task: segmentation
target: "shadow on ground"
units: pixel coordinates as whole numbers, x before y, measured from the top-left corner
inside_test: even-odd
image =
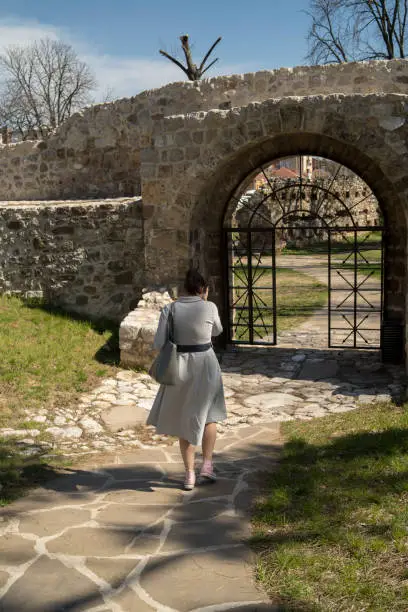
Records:
[[[231,609],[251,612],[277,609],[253,586],[250,551],[245,544],[249,537],[248,512],[258,489],[259,477],[258,469],[271,471],[275,468],[281,449],[280,444],[247,442],[244,446],[218,452],[218,480],[215,484],[197,487],[191,494],[181,490],[182,468],[175,450],[171,449],[173,462],[165,463],[163,450],[152,448],[152,461],[141,463],[144,450],[123,456],[121,465],[113,462],[96,469],[68,469],[66,476],[54,479],[2,511],[3,521],[18,521],[18,530],[12,530],[3,547],[3,557],[15,570],[25,564],[23,573],[10,587],[0,602],[0,610],[10,612],[50,612],[87,610],[113,602],[123,605],[123,610],[149,610],[138,596],[140,587],[156,601],[180,611],[201,610],[208,606],[213,610],[229,610],[221,603],[235,602]],[[134,603],[127,608],[124,604],[127,597],[140,600],[140,608]]]
[[[119,338],[119,324],[106,318],[95,319],[91,319],[78,313],[72,312],[38,299],[32,298],[24,300],[24,304],[27,308],[40,309],[55,317],[89,323],[91,329],[99,334],[103,334],[107,331],[112,334],[108,340],[95,355],[95,359],[101,363],[111,365],[119,365],[120,361]]]
[[[248,374],[259,374],[266,378],[262,385],[267,385],[267,379],[284,378],[286,382],[297,381],[330,383],[336,393],[352,397],[362,394],[375,396],[382,393],[387,393],[395,404],[400,405],[405,400],[407,391],[407,380],[403,364],[382,363],[380,351],[374,350],[346,349],[288,348],[272,346],[257,348],[245,347],[234,350],[216,351],[224,374],[239,373],[244,383]],[[303,355],[303,361],[294,362],[292,357]]]
[[[27,444],[23,441],[12,438],[0,438],[0,506],[10,503],[17,499],[32,488],[61,475],[64,462],[64,457],[55,457],[51,466],[46,456],[50,449],[38,445],[34,447],[31,443]],[[61,469],[58,468],[58,463],[61,463]],[[31,430],[27,430],[28,437]]]
[[[41,539],[40,556],[34,555],[33,541],[23,540],[33,548],[19,548],[17,541],[9,543],[9,555],[15,568],[34,559],[23,575],[11,586],[0,605],[3,612],[77,612],[112,602],[122,604],[126,599],[148,593],[154,600],[181,612],[231,610],[251,612],[271,610],[312,612],[317,609],[307,602],[299,601],[271,590],[279,604],[255,602],[253,587],[248,587],[248,568],[243,572],[243,561],[253,563],[244,544],[250,536],[247,520],[261,485],[268,485],[255,509],[255,521],[270,525],[272,532],[253,541],[264,561],[284,544],[315,546],[320,537],[338,547],[343,546],[344,529],[354,515],[359,520],[351,527],[369,542],[371,536],[395,539],[395,516],[381,521],[381,525],[360,525],[359,514],[386,502],[391,494],[405,494],[408,489],[408,460],[398,466],[397,459],[408,456],[408,430],[395,427],[385,431],[354,433],[337,437],[324,444],[312,445],[299,440],[286,444],[284,458],[280,460],[281,446],[264,438],[261,442],[247,440],[218,454],[219,480],[215,485],[197,487],[192,494],[181,492],[182,469],[176,452],[171,450],[173,463],[166,463],[162,449],[152,449],[150,459],[141,451],[123,456],[121,465],[109,460],[103,468],[73,469],[64,477],[53,480],[3,511],[4,520],[18,519],[20,533]],[[387,572],[404,572],[402,562],[399,568],[387,565]],[[230,608],[219,605],[229,601],[237,602]],[[406,515],[401,506],[401,528]],[[389,471],[390,458],[395,469]]]

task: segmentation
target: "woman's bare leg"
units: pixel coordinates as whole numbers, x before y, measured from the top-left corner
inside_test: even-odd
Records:
[[[186,471],[192,472],[194,471],[195,451],[195,447],[186,440],[179,438],[179,444],[182,457]]]
[[[202,442],[202,446],[203,462],[212,462],[212,457],[214,449],[216,438],[216,423],[207,423],[204,430],[203,438]]]
[[[186,440],[179,438],[180,449],[186,471],[184,483],[184,489],[189,490],[189,491],[193,489],[195,484],[196,477],[194,468],[195,454],[195,447]]]

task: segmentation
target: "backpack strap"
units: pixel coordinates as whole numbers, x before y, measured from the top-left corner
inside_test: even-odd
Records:
[[[168,319],[168,337],[170,341],[174,343],[174,303],[173,301],[170,305]]]

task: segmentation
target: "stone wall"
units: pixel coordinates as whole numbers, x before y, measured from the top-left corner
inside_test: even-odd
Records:
[[[222,311],[224,307],[224,271],[221,255],[223,217],[228,202],[240,184],[258,168],[280,157],[310,153],[336,161],[347,166],[367,183],[380,203],[387,229],[385,296],[386,316],[404,322],[406,314],[406,277],[407,273],[406,234],[408,211],[408,97],[399,94],[335,95],[327,96],[301,97],[266,101],[228,110],[218,110],[165,118],[158,122],[151,152],[161,163],[142,163],[143,204],[145,209],[146,271],[147,283],[169,283],[182,278],[187,265],[194,260],[211,278],[211,295]]]
[[[257,101],[290,96],[311,96],[335,93],[351,94],[358,93],[408,93],[408,60],[390,60],[338,65],[290,68],[214,78],[195,83],[189,82],[173,83],[159,89],[144,92],[132,98],[92,107],[74,115],[44,141],[20,143],[0,146],[0,200],[19,200],[72,199],[132,196],[141,194],[140,173],[140,162],[156,164],[157,160],[151,149],[154,121],[166,116],[242,106]],[[183,136],[179,136],[176,144],[184,146]],[[176,161],[178,154],[175,150],[170,161]],[[210,144],[211,135],[207,135],[206,144]],[[197,143],[193,139],[190,144],[193,148]]]
[[[71,312],[77,312],[92,318],[104,317],[118,321],[134,307],[141,295],[144,284],[144,243],[141,198],[99,201],[10,203],[0,202],[0,291],[16,294],[32,294],[41,296]]]
[[[314,215],[322,217],[331,227],[340,226],[350,227],[353,222],[358,226],[377,226],[382,225],[381,211],[377,200],[366,183],[356,176],[352,177],[338,177],[334,175],[330,177],[312,179],[302,178],[302,183],[298,179],[269,177],[269,183],[243,194],[239,200],[232,199],[226,218],[231,217],[230,224],[234,227],[247,228],[251,220],[252,227],[266,227],[277,224],[281,227],[288,225],[297,225],[288,215],[295,212],[300,208],[308,211],[312,214],[314,221],[307,220],[306,225],[312,225],[317,228],[323,226]],[[287,239],[295,235],[301,239],[302,232],[285,231],[283,235]],[[306,242],[314,237],[315,241],[319,239],[319,234],[312,234]],[[321,191],[320,189],[327,190],[327,193]]]

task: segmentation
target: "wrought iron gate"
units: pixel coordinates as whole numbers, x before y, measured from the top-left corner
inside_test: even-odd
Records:
[[[329,293],[328,316],[328,342],[330,347],[381,348],[381,326],[383,307],[383,277],[384,247],[383,230],[376,227],[367,228],[343,229],[330,229],[328,233],[328,283]]]
[[[328,325],[328,343],[329,347],[380,348],[380,331],[383,307],[383,228],[379,225],[363,225],[358,211],[362,204],[374,196],[369,190],[356,202],[350,203],[340,198],[335,184],[338,173],[332,177],[329,186],[302,179],[287,181],[283,184],[270,179],[263,167],[259,171],[265,178],[266,189],[239,191],[230,200],[224,223],[223,257],[227,289],[226,304],[228,315],[228,341],[233,344],[274,345],[278,342],[277,279],[277,256],[288,237],[301,235],[327,243]]]
[[[256,230],[250,231],[237,229],[232,231],[226,231],[226,245],[230,256],[228,262],[228,276],[230,280],[228,288],[228,327],[230,331],[229,340],[234,343],[245,344],[268,344],[275,345],[277,341],[276,311],[276,264],[275,229],[266,230]]]

